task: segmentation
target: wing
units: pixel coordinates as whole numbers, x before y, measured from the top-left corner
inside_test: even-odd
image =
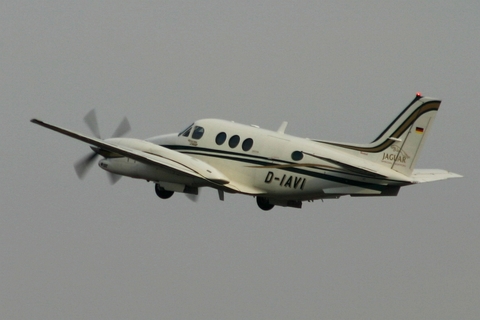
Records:
[[[37,119],[32,119],[31,122],[89,144],[110,152],[133,159],[146,164],[168,168],[174,171],[178,174],[191,177],[204,179],[215,185],[227,185],[231,182],[224,174],[204,162],[181,153],[142,140],[121,138],[109,139],[111,141],[123,141],[122,145],[95,138],[86,136],[82,134],[41,121]],[[134,149],[133,146],[141,146],[143,150]]]

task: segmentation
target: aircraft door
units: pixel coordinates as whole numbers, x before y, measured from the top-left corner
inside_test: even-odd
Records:
[[[278,161],[276,160],[282,159],[283,153],[287,145],[290,141],[291,140],[280,138],[281,137],[268,136],[263,147],[265,154],[266,157],[269,158],[272,163]]]
[[[267,159],[267,163],[264,168],[258,168],[255,173],[255,186],[262,188],[273,186],[273,184],[268,183],[272,178],[274,176],[280,176],[280,170],[273,166],[284,163],[280,160],[285,157],[284,152],[290,142],[290,140],[279,137],[271,136],[267,136],[263,143],[261,147],[261,156]]]

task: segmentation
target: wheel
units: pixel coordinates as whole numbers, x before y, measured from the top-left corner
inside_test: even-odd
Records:
[[[159,197],[162,199],[167,199],[171,197],[174,193],[173,191],[168,191],[161,187],[160,185],[156,184],[155,185],[155,191],[158,197]]]
[[[265,211],[271,210],[274,206],[274,205],[270,203],[268,199],[263,197],[256,197],[257,204],[259,207],[261,209]]]

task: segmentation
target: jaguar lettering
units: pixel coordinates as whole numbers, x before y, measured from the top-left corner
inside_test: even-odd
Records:
[[[388,160],[386,161],[393,161],[403,163],[405,163],[407,159],[407,156],[402,155],[398,155],[387,153],[383,153],[383,156],[382,161]]]

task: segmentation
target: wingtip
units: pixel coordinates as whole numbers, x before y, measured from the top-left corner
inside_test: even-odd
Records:
[[[462,178],[465,176],[456,173],[450,172],[449,172],[452,178]]]

